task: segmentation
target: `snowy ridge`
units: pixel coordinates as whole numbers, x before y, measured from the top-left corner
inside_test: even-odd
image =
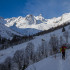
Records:
[[[20,35],[20,36],[22,35],[18,33],[5,26],[4,23],[6,23],[6,20],[5,22],[3,18],[0,18],[0,33],[1,37],[5,38],[10,39],[14,36],[12,35]]]
[[[45,30],[49,30],[47,29],[58,26],[66,22],[70,22],[70,13],[66,13],[64,14],[60,17],[57,18],[55,17],[51,19],[44,19],[46,18],[42,17],[41,13],[39,16],[28,15],[25,17],[21,17],[23,16],[9,18],[5,19],[6,23],[5,24],[6,26],[11,28],[16,31],[25,35],[25,34],[26,30],[25,31],[26,28],[33,29],[41,30],[41,31]],[[28,33],[26,35],[31,35],[33,33],[34,35],[34,31],[36,34],[36,31],[35,31],[33,30],[31,34],[30,30],[28,30]],[[38,30],[37,33],[38,32],[39,32]]]
[[[6,36],[8,38],[12,35],[10,34],[11,32],[14,32],[15,34],[18,34],[18,33],[23,34],[23,35],[32,35],[35,34],[41,31],[43,31],[43,30],[47,30],[53,27],[56,27],[63,24],[63,23],[65,23],[65,22],[70,22],[70,13],[66,13],[62,15],[61,17],[58,17],[58,18],[55,17],[51,19],[46,19],[44,17],[43,18],[41,14],[39,16],[27,15],[26,17],[19,16],[19,17],[12,17],[12,18],[7,18],[7,19],[4,19],[4,18],[0,17],[0,22],[1,24],[0,24],[0,29],[1,31],[0,31],[0,35],[4,37]],[[11,29],[8,29],[11,28]],[[14,31],[11,31],[14,30]],[[6,25],[4,26],[4,25]],[[5,26],[7,26],[5,27]],[[10,27],[8,28],[8,27]],[[13,29],[11,30],[11,29]],[[19,32],[17,33],[17,32]],[[7,34],[7,33],[9,33]],[[3,31],[4,31],[4,32]],[[15,32],[14,32],[15,31]],[[6,35],[5,35],[6,34]],[[8,34],[9,34],[9,35]]]

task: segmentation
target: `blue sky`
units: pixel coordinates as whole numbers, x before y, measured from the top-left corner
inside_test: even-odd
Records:
[[[60,16],[64,13],[66,13],[70,12],[70,0],[0,0],[0,16],[5,17],[3,18],[8,18],[21,16],[25,17],[27,14],[31,14],[36,16],[40,14],[42,14],[43,17],[48,18],[56,17]]]

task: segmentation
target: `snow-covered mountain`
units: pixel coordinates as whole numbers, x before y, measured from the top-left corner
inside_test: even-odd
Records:
[[[55,17],[51,19],[46,19],[44,17],[43,18],[41,14],[39,16],[27,15],[26,17],[19,16],[19,17],[12,17],[12,18],[7,18],[7,19],[4,19],[6,22],[3,23],[8,27],[12,28],[13,30],[17,31],[17,32],[22,33],[23,35],[31,35],[31,34],[34,34],[40,31],[43,31],[43,30],[48,30],[49,28],[55,27],[62,24],[66,22],[70,22],[70,13],[65,13],[65,14],[63,14],[63,15],[57,18]],[[28,31],[28,32],[27,32]],[[27,33],[26,32],[27,32]]]
[[[25,17],[20,16],[16,18],[17,17],[9,18],[4,20],[5,20],[7,23],[5,24],[7,27],[10,27],[12,29],[24,35],[31,35],[31,34],[34,34],[40,31],[40,30],[42,30],[42,26],[41,23],[48,22],[41,16],[41,14],[39,16],[36,17],[32,15],[28,15]],[[47,28],[45,27],[45,28]],[[45,25],[44,25],[45,26]],[[27,33],[26,33],[27,32]]]
[[[0,18],[0,33],[1,37],[5,38],[10,39],[14,36],[12,35],[17,35],[21,36],[22,35],[12,30],[3,24],[7,22],[1,17]]]
[[[9,27],[13,30],[24,35],[31,35],[37,33],[41,31],[51,29],[49,28],[55,27],[61,25],[66,22],[70,22],[70,13],[66,13],[61,16],[57,18],[55,17],[51,19],[46,19],[43,17],[42,17],[41,13],[39,16],[27,15],[26,17],[18,16],[20,17],[15,17],[4,19],[1,17],[0,19],[0,23],[5,24],[5,26]]]
[[[40,15],[36,17],[32,15],[28,15],[25,17],[20,16],[16,18],[16,17],[9,18],[5,19],[7,22],[7,24],[6,24],[8,27],[13,26],[16,22],[16,27],[21,28],[27,28],[29,27],[24,25],[33,25],[42,23],[46,20],[42,17],[41,13]]]

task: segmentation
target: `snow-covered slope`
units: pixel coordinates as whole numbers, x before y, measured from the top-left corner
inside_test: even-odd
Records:
[[[44,30],[48,30],[50,28],[55,27],[62,24],[66,22],[70,22],[70,13],[66,13],[64,14],[60,17],[57,18],[55,17],[51,19],[44,19],[46,18],[42,17],[41,13],[39,16],[28,15],[25,17],[21,17],[23,16],[9,18],[8,18],[4,20],[8,23],[5,24],[6,26],[11,28],[16,31],[25,35],[28,35],[34,33],[32,34],[39,32],[40,29],[40,31]],[[35,30],[32,30],[31,33],[29,29],[35,29]],[[28,32],[26,34],[26,32],[28,28]],[[35,31],[36,29],[37,31]],[[26,29],[26,30],[25,31],[25,29]]]
[[[62,28],[61,29],[53,31],[53,32],[39,36],[36,36],[35,39],[29,41],[15,46],[14,45],[12,49],[11,47],[0,51],[0,64],[2,61],[3,63],[5,59],[10,56],[11,57],[13,57],[14,53],[18,50],[25,49],[28,43],[28,42],[32,42],[34,45],[34,49],[37,50],[37,48],[41,45],[42,41],[43,38],[46,42],[47,45],[50,39],[50,35],[52,35],[56,34],[54,35],[58,37],[58,40],[60,40],[60,36],[64,36],[63,35]],[[70,26],[66,26],[65,28],[67,29],[65,30],[69,32],[68,44],[69,42],[70,44],[70,29],[69,28]],[[64,43],[66,42],[65,38],[63,37]],[[51,46],[47,46],[47,49],[51,48],[49,47]],[[60,46],[59,45],[59,47],[60,47]]]
[[[12,30],[3,24],[4,23],[6,23],[6,20],[5,22],[3,18],[0,18],[0,33],[1,37],[5,38],[10,39],[14,36],[12,35],[20,35],[20,36],[22,35]]]
[[[26,69],[24,70],[70,70],[70,50],[67,50],[66,53],[66,59],[64,60],[62,60],[61,53],[57,54],[55,59],[54,54],[53,56],[49,56],[49,57],[42,60],[36,63],[31,65]]]

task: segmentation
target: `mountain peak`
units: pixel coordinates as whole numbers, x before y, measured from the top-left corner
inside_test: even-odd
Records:
[[[49,28],[57,26],[62,24],[66,22],[69,22],[70,20],[70,13],[66,13],[61,16],[56,18],[57,17],[50,19],[45,19],[42,15],[41,13],[39,16],[34,16],[31,14],[29,14],[25,17],[21,17],[23,16],[16,17],[5,19],[6,23],[4,24],[8,27],[12,27],[13,30],[15,30],[20,33],[20,32],[23,33],[25,32],[23,30],[27,28],[35,29],[40,30],[48,30]],[[0,20],[0,22],[1,22],[1,21]],[[14,27],[14,25],[15,25],[15,26]],[[18,29],[19,29],[19,30],[18,31]]]
[[[32,15],[27,15],[26,18],[28,20],[32,19],[33,18],[35,17]]]
[[[38,20],[45,21],[44,16],[43,18],[42,14],[39,14],[39,16],[34,17]]]
[[[28,24],[36,24],[36,20],[34,16],[32,15],[27,15],[25,19],[28,21]]]

